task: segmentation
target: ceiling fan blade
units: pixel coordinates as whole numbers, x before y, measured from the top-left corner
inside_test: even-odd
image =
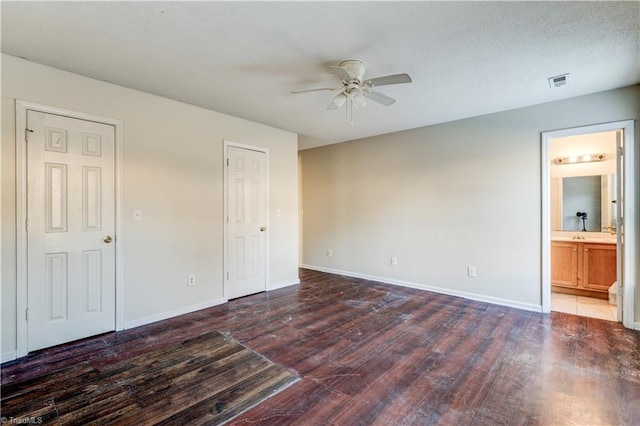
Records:
[[[374,91],[370,91],[367,95],[366,97],[371,100],[381,104],[385,106],[389,106],[395,103],[397,101],[396,100],[390,97],[378,92]]]
[[[339,66],[335,66],[331,65],[328,67],[339,77],[341,81],[346,82],[348,82],[352,80],[352,79],[347,70],[348,69]]]
[[[370,79],[365,81],[364,85],[375,87],[385,85],[397,84],[408,83],[412,82],[411,78],[408,74],[405,73],[401,74],[391,75]]]
[[[315,88],[313,89],[308,89],[294,90],[290,92],[293,94],[302,93],[318,91],[327,91],[338,90],[342,88]]]

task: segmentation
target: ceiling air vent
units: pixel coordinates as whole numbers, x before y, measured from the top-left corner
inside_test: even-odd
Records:
[[[560,75],[548,78],[550,88],[556,88],[561,87],[567,84],[567,79],[569,74],[562,74],[564,75]]]

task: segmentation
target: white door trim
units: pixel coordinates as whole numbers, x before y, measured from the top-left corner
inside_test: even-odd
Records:
[[[26,356],[28,352],[28,330],[26,316],[26,311],[28,306],[27,293],[27,234],[25,228],[27,213],[27,170],[26,141],[27,115],[28,110],[64,116],[72,118],[101,123],[115,126],[115,235],[116,271],[115,275],[116,285],[115,316],[116,330],[123,330],[124,320],[123,271],[122,266],[123,262],[122,201],[122,154],[123,122],[120,120],[53,107],[21,100],[16,100],[16,269],[16,284],[17,288],[16,307],[16,357]]]
[[[224,201],[223,210],[223,246],[223,297],[226,302],[229,298],[228,283],[228,237],[229,227],[227,218],[228,216],[228,175],[227,171],[228,155],[228,147],[233,147],[265,153],[266,173],[265,193],[266,199],[266,210],[265,214],[266,226],[268,230],[270,229],[269,214],[269,150],[265,148],[256,146],[239,143],[227,140],[223,140],[223,197]],[[267,232],[265,250],[265,292],[269,287],[269,251],[270,243],[269,232]]]
[[[547,314],[551,309],[550,247],[551,243],[550,207],[550,163],[549,152],[551,139],[576,135],[620,130],[624,130],[624,169],[623,173],[625,197],[624,208],[624,217],[626,221],[624,251],[622,255],[625,260],[623,271],[624,280],[623,307],[623,325],[628,328],[635,328],[635,290],[637,278],[635,269],[636,249],[637,240],[635,234],[638,220],[634,213],[637,196],[635,180],[636,170],[634,146],[635,136],[634,120],[620,121],[545,132],[542,133],[542,156],[541,160],[542,168],[542,233],[541,237],[542,245],[542,311]]]

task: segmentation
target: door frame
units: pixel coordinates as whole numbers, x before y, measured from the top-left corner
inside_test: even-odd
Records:
[[[115,126],[115,198],[114,202],[115,216],[115,313],[114,311],[116,331],[124,329],[123,261],[122,192],[122,158],[123,124],[121,120],[44,105],[22,100],[16,100],[16,285],[17,289],[16,302],[16,354],[17,358],[27,355],[28,351],[28,326],[26,318],[26,311],[28,307],[27,256],[27,233],[25,227],[27,216],[27,148],[26,143],[27,111],[34,111]]]
[[[624,260],[623,273],[623,315],[622,322],[625,327],[632,329],[636,328],[635,317],[635,300],[636,274],[635,267],[636,240],[635,227],[638,223],[634,215],[637,195],[635,181],[636,172],[635,157],[635,131],[634,120],[619,121],[551,131],[541,133],[542,154],[541,163],[542,209],[541,213],[542,219],[542,313],[549,313],[551,309],[551,299],[550,254],[551,250],[550,195],[550,143],[552,139],[569,136],[620,130],[624,130],[624,168],[622,178],[624,182],[625,199],[624,206],[624,219],[626,223],[624,227],[624,249],[622,255]]]
[[[265,219],[267,230],[270,230],[269,209],[269,151],[267,148],[234,142],[229,140],[223,140],[223,198],[224,202],[223,209],[223,281],[223,299],[228,302],[228,279],[229,275],[228,264],[228,243],[229,227],[228,218],[229,214],[228,209],[229,205],[228,194],[228,171],[227,167],[229,158],[228,153],[228,148],[232,147],[265,153],[265,191],[266,203]],[[269,264],[269,249],[270,243],[269,232],[267,232],[265,240],[265,292],[269,287]]]

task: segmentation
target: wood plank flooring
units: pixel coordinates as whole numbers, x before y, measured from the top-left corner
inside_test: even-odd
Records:
[[[524,424],[557,425],[640,425],[640,334],[612,322],[560,313],[540,314],[411,289],[301,269],[301,285],[235,300],[229,303],[127,331],[109,334],[45,350],[2,366],[3,391],[39,377],[49,375],[54,380],[82,381],[86,371],[69,378],[65,370],[71,365],[89,363],[91,367],[110,366],[215,331],[232,338],[301,377],[300,381],[231,420],[228,424],[355,425],[515,425]],[[210,400],[189,414],[167,408],[166,417],[172,422],[217,424],[218,420],[201,417],[216,408]],[[163,370],[159,362],[156,373],[140,379],[140,405],[154,406],[155,377]],[[44,385],[41,392],[43,405],[56,391]],[[206,390],[207,383],[192,388],[194,394]],[[238,393],[251,391],[246,387]]]
[[[2,418],[15,419],[19,424],[29,419],[31,423],[79,425],[98,424],[138,425],[143,424],[217,424],[228,420],[298,380],[297,376],[225,336],[214,331],[118,362],[95,366],[88,360],[24,380],[2,385]]]

